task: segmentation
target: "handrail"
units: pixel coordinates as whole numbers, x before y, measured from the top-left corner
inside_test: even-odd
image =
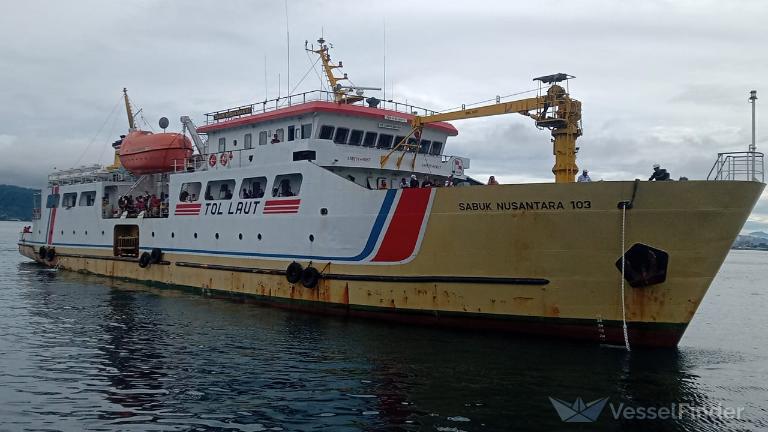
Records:
[[[298,103],[304,103],[316,101],[320,101],[335,102],[335,93],[324,90],[313,90],[288,96],[280,97],[246,105],[242,105],[212,112],[206,113],[205,124],[213,124],[253,114],[259,112],[271,112]],[[410,104],[391,100],[381,100],[382,108],[409,114],[414,114],[433,115],[439,113],[436,111]],[[365,99],[349,105],[365,106]],[[391,104],[387,109],[386,104]]]
[[[765,182],[764,169],[764,157],[763,153],[746,151],[748,152],[730,152],[718,153],[718,157],[707,176],[707,180],[744,180]]]

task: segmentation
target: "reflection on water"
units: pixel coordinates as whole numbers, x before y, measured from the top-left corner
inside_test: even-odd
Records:
[[[205,298],[192,292],[160,289],[93,276],[46,270],[17,258],[14,247],[0,249],[0,385],[0,429],[98,430],[326,430],[330,431],[381,430],[486,431],[510,430],[758,430],[768,427],[765,349],[714,342],[693,330],[678,351],[636,351],[629,355],[620,350],[491,334],[475,334],[301,314],[232,301]],[[670,422],[614,420],[608,406],[595,424],[563,424],[550,404],[548,396],[570,401],[582,396],[586,402],[608,396],[613,404],[657,407],[685,403],[698,407],[745,406],[742,420],[682,418]],[[702,328],[725,312],[703,308]]]

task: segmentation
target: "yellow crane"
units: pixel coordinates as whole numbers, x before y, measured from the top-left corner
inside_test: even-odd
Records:
[[[535,97],[512,101],[502,102],[497,97],[497,103],[490,105],[473,108],[464,108],[460,110],[423,116],[417,115],[412,118],[412,131],[386,155],[381,157],[381,167],[385,165],[390,156],[399,149],[404,151],[397,161],[398,168],[406,152],[414,151],[414,166],[418,144],[424,125],[431,123],[515,113],[533,118],[537,127],[550,129],[551,131],[555,164],[552,169],[556,183],[566,183],[573,182],[578,170],[576,163],[576,139],[582,134],[581,123],[581,102],[570,97],[566,89],[557,83],[574,77],[561,73],[535,78],[540,84],[539,94]],[[416,138],[416,144],[406,144],[412,135]],[[552,84],[542,95],[541,87],[545,84]]]

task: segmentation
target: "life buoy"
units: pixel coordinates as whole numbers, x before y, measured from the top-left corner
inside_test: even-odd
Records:
[[[45,259],[45,258],[47,254],[47,248],[44,246],[40,246],[40,247],[38,250],[38,254],[41,259]]]
[[[149,266],[151,259],[151,254],[148,252],[143,252],[139,259],[138,263],[141,268],[145,268]]]
[[[226,166],[230,158],[230,155],[227,153],[225,152],[221,154],[220,159],[220,163],[222,166]]]
[[[303,286],[307,288],[315,288],[320,278],[320,273],[316,268],[312,267],[307,267],[302,273],[301,281]]]
[[[216,165],[217,161],[216,155],[215,154],[211,154],[209,157],[209,164],[212,168],[213,167]]]
[[[298,282],[302,279],[303,269],[302,265],[294,261],[288,267],[286,271],[286,278],[288,282],[294,284]]]
[[[56,257],[56,253],[55,248],[49,248],[46,253],[46,259],[49,261],[53,261]]]
[[[159,248],[153,248],[150,254],[151,260],[150,259],[151,264],[155,264],[159,263],[162,259],[163,253],[161,249]]]

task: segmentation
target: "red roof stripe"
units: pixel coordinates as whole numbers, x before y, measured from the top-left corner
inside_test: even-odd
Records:
[[[314,112],[327,112],[373,118],[384,120],[384,116],[391,116],[412,119],[414,115],[391,110],[354,105],[340,104],[332,102],[316,101],[287,107],[264,113],[260,113],[208,125],[200,126],[196,131],[203,133],[243,126],[251,124]],[[457,128],[446,122],[438,122],[425,125],[425,127],[439,130],[453,136],[458,134]]]

